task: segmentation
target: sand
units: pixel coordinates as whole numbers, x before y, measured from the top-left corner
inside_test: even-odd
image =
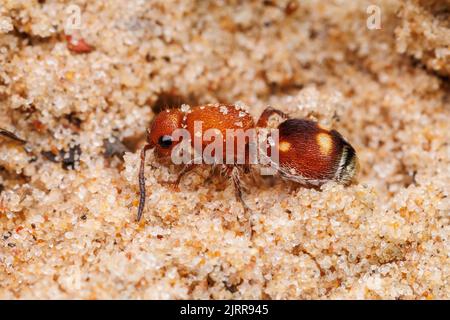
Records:
[[[334,299],[450,299],[449,235],[450,191],[450,73],[449,1],[398,1],[302,1],[296,6],[285,1],[248,2],[164,1],[33,1],[3,0],[0,9],[0,126],[27,140],[26,146],[0,136],[0,298],[5,299]],[[177,168],[158,164],[151,154],[146,162],[147,204],[142,222],[137,224],[139,149],[144,145],[146,128],[163,102],[198,104],[219,102],[241,104],[256,118],[268,104],[294,116],[310,118],[337,129],[356,149],[362,167],[357,183],[348,187],[329,182],[317,190],[278,180],[247,179],[245,199],[252,210],[253,238],[247,236],[241,204],[235,200],[232,182],[209,176],[209,168],[201,168],[184,178],[177,193],[163,183],[177,177]],[[75,35],[91,48],[82,54],[68,43],[65,33],[69,4],[79,5],[82,25]],[[381,14],[381,29],[367,29],[368,5],[377,4]]]

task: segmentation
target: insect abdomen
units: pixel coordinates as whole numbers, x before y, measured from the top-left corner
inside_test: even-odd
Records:
[[[351,145],[335,130],[330,131],[320,127],[317,122],[301,119],[288,119],[279,125],[279,151],[280,173],[288,179],[304,183],[321,184],[327,181],[333,180],[343,184],[349,184],[353,179],[357,170],[357,160],[355,151]]]

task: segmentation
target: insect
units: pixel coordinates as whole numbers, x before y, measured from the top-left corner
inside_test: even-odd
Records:
[[[304,119],[292,119],[286,114],[276,109],[270,107],[266,108],[256,123],[248,112],[234,105],[214,104],[216,105],[197,106],[192,108],[183,106],[179,109],[170,109],[163,111],[156,116],[147,131],[147,144],[142,148],[139,175],[140,198],[137,217],[137,222],[141,219],[145,203],[145,179],[144,174],[146,154],[147,150],[154,149],[157,159],[170,161],[172,152],[180,141],[174,139],[174,132],[178,129],[185,129],[191,138],[199,135],[195,126],[196,121],[201,122],[202,128],[206,133],[208,129],[216,130],[221,143],[226,143],[226,129],[242,132],[249,129],[267,128],[271,127],[279,131],[277,149],[279,155],[276,170],[282,178],[306,185],[320,185],[328,181],[334,181],[346,185],[350,184],[355,178],[359,166],[354,148],[336,131],[323,128],[316,122]],[[244,143],[240,151],[244,153],[244,161],[240,163],[236,159],[239,151],[236,147],[232,163],[222,164],[226,174],[230,176],[234,184],[236,196],[247,210],[248,208],[242,198],[242,189],[240,181],[240,174],[249,172],[249,141],[236,134],[233,144],[241,138]],[[178,185],[183,175],[195,167],[195,163],[191,162],[184,164],[174,184]],[[200,151],[204,151],[208,146],[208,142],[202,141],[200,145]],[[188,143],[194,147],[194,139],[189,139]]]

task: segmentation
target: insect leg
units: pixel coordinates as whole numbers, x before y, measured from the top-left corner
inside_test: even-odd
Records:
[[[177,189],[178,189],[179,184],[183,176],[195,168],[195,164],[193,163],[189,163],[185,165],[180,172],[175,182],[172,183],[176,190]]]
[[[267,107],[263,112],[260,117],[257,123],[257,127],[267,127],[270,117],[275,114],[279,116],[283,119],[288,119],[289,117],[288,115],[281,111],[273,108],[271,107]]]
[[[235,166],[231,170],[231,176],[234,185],[236,198],[240,201],[243,207],[244,211],[244,215],[245,215],[248,222],[248,226],[250,234],[250,238],[253,238],[254,231],[253,230],[253,225],[250,216],[251,209],[249,207],[246,203],[243,198],[243,190],[240,178],[240,173],[241,175],[239,168]]]

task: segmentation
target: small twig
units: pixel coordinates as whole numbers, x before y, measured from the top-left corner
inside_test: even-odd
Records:
[[[8,138],[21,143],[23,144],[27,143],[27,141],[18,137],[17,135],[9,131],[2,128],[0,128],[0,135],[1,135]]]

